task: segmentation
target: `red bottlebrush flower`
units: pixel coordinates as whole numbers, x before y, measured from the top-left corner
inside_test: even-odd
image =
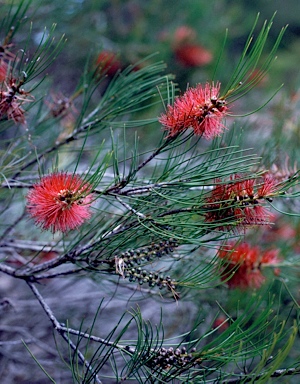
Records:
[[[98,56],[96,62],[96,63],[98,67],[98,72],[100,75],[105,74],[110,75],[108,76],[113,76],[122,68],[122,64],[121,63],[118,59],[116,54],[112,52],[108,51],[102,51]]]
[[[276,189],[277,182],[275,178],[271,175],[269,174],[265,174],[263,177],[263,182],[261,186],[259,187],[257,192],[258,198],[263,198],[265,197],[270,198],[274,192],[276,192],[277,187]]]
[[[222,266],[221,280],[226,282],[230,288],[238,288],[242,289],[253,288],[259,288],[264,283],[265,278],[261,272],[261,267],[268,265],[275,265],[281,261],[278,255],[278,250],[271,250],[263,252],[257,247],[252,247],[247,243],[242,243],[237,245],[231,244],[221,249],[218,254],[219,258],[227,261],[227,263]]]
[[[168,105],[166,113],[161,115],[159,121],[169,132],[169,137],[175,136],[179,133],[184,131],[189,128],[193,129],[195,135],[203,135],[206,139],[210,139],[221,134],[225,128],[221,121],[226,115],[228,109],[225,100],[219,97],[220,87],[220,82],[210,84],[206,83],[205,85],[199,84],[194,88],[189,88],[183,95],[176,98],[173,105]]]
[[[187,44],[189,45],[178,46],[174,51],[175,56],[178,62],[182,65],[186,67],[196,67],[203,66],[211,62],[213,57],[211,52],[206,49],[200,45],[196,44]]]
[[[89,209],[92,201],[91,186],[89,183],[83,181],[79,176],[62,172],[56,173],[43,177],[40,182],[34,185],[32,190],[27,194],[27,207],[30,214],[35,220],[36,224],[46,230],[50,229],[53,233],[59,231],[66,232],[82,225],[91,215]]]
[[[262,183],[256,184],[257,180],[241,180],[241,175],[233,175],[230,179],[233,183],[220,184],[215,186],[207,200],[207,212],[204,219],[208,222],[216,223],[219,229],[226,229],[225,223],[233,222],[226,227],[230,229],[234,226],[237,228],[258,225],[263,225],[270,224],[272,217],[271,213],[265,207],[261,205],[265,200],[270,200],[273,195],[276,191],[276,182],[268,175],[264,176]],[[217,182],[222,182],[218,178]]]
[[[196,31],[188,26],[181,26],[176,29],[173,38],[172,49],[175,55],[176,60],[185,67],[196,67],[205,65],[211,62],[213,57],[211,52],[206,49],[200,44],[196,40]]]

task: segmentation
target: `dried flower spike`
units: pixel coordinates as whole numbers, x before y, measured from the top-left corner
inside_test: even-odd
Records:
[[[46,102],[46,103],[50,110],[52,116],[55,117],[64,117],[73,113],[76,113],[77,111],[73,103],[73,99],[63,96],[63,94],[59,93],[57,94],[52,94],[52,101],[50,102]]]
[[[166,114],[162,114],[158,121],[169,131],[169,137],[175,136],[179,133],[184,131],[189,128],[193,129],[195,135],[202,135],[208,140],[220,135],[224,131],[225,127],[222,123],[222,119],[227,115],[228,108],[224,99],[219,97],[220,87],[220,82],[215,83],[206,83],[205,85],[199,84],[194,88],[189,88],[183,95],[176,98],[173,105],[168,105]]]
[[[4,60],[8,61],[15,60],[16,58],[16,57],[10,50],[11,47],[12,49],[13,44],[3,44],[5,45],[0,45],[0,60]]]
[[[20,106],[25,102],[33,101],[33,97],[29,93],[24,91],[21,87],[23,83],[21,80],[18,84],[15,79],[11,79],[7,85],[5,82],[6,90],[2,90],[2,86],[0,92],[0,119],[5,117],[9,120],[13,120],[17,123],[25,124],[25,118],[24,111]]]
[[[53,233],[59,231],[65,232],[77,228],[83,224],[86,220],[90,218],[91,214],[89,209],[92,201],[91,186],[89,183],[85,182],[77,175],[61,172],[49,175],[42,178],[39,183],[35,184],[27,196],[27,207],[30,214],[35,220],[36,224],[46,231],[50,229]]]
[[[265,278],[261,272],[261,267],[267,265],[275,265],[281,260],[278,256],[278,250],[275,249],[262,252],[259,247],[252,247],[246,242],[236,245],[230,243],[227,247],[223,247],[218,254],[219,258],[227,261],[227,263],[223,265],[221,279],[227,283],[230,288],[238,288],[242,289],[253,288],[259,288],[264,283]]]

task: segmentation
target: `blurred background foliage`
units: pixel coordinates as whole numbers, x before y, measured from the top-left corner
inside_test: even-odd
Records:
[[[279,47],[277,60],[273,64],[269,74],[249,96],[234,106],[239,114],[248,112],[261,105],[261,100],[267,100],[278,87],[284,83],[284,87],[271,106],[264,110],[264,137],[273,130],[274,119],[276,124],[294,124],[289,129],[289,136],[295,134],[299,95],[298,90],[300,80],[298,60],[300,52],[299,12],[300,6],[298,0],[288,0],[284,3],[279,1],[236,1],[224,0],[207,2],[192,0],[175,2],[167,0],[139,1],[106,0],[96,1],[71,0],[67,2],[34,0],[27,14],[32,24],[31,38],[38,46],[45,27],[49,30],[55,23],[57,39],[64,34],[67,40],[63,50],[59,57],[47,70],[44,92],[59,94],[70,97],[75,91],[85,70],[92,73],[97,65],[110,64],[105,68],[108,78],[94,96],[96,102],[100,93],[117,71],[144,60],[138,67],[161,60],[167,64],[166,73],[173,73],[179,88],[183,92],[189,83],[192,86],[200,82],[218,80],[226,84],[230,77],[237,63],[249,32],[258,13],[260,13],[257,31],[263,22],[277,12],[266,46],[266,55],[273,45],[281,28],[288,24],[288,28]],[[22,46],[28,39],[28,18],[21,33],[16,34],[14,42],[16,46]],[[163,106],[156,106],[155,109],[147,108],[146,117],[161,113]],[[1,1],[2,13],[10,7],[11,1]],[[251,146],[256,137],[250,134]],[[226,46],[223,50],[224,39],[227,32]],[[266,123],[273,126],[269,129],[265,128]],[[297,132],[293,138],[299,142]],[[39,87],[39,90],[43,96],[43,87]],[[147,135],[152,133],[145,127]],[[47,96],[51,102],[51,93]],[[268,114],[273,105],[273,112]]]
[[[212,1],[192,0],[172,2],[168,0],[138,1],[106,0],[96,1],[71,0],[67,2],[34,0],[28,12],[28,17],[21,32],[15,35],[14,45],[21,47],[28,39],[28,21],[32,21],[32,41],[38,45],[45,27],[49,30],[55,23],[57,39],[64,34],[67,40],[63,50],[59,57],[47,70],[47,79],[38,90],[42,97],[47,91],[49,103],[57,93],[69,98],[74,93],[85,71],[92,73],[97,65],[109,64],[105,70],[108,76],[94,96],[95,102],[117,71],[144,60],[138,67],[161,60],[167,64],[166,73],[173,73],[180,90],[184,91],[188,84],[192,86],[200,82],[218,80],[226,84],[230,77],[237,63],[249,32],[258,13],[261,13],[257,29],[276,12],[276,16],[266,45],[266,55],[273,45],[281,28],[288,24],[288,28],[279,47],[277,60],[273,63],[269,74],[247,98],[238,101],[234,107],[238,114],[246,113],[260,106],[261,100],[266,101],[284,82],[284,87],[269,107],[263,110],[263,117],[258,126],[254,124],[254,129],[265,137],[271,136],[269,146],[274,156],[279,138],[282,134],[282,125],[288,125],[288,135],[299,143],[297,116],[299,94],[298,89],[300,80],[298,60],[300,52],[299,12],[300,6],[298,0],[288,0],[284,3],[279,1],[233,1],[228,0]],[[159,115],[163,109],[162,104],[143,112],[137,118]],[[245,123],[245,141],[255,148],[256,135],[247,135],[251,130],[247,126],[249,119]],[[152,128],[146,127],[139,130],[139,134],[153,135],[157,139]],[[2,12],[9,9],[11,1],[1,1]],[[293,156],[297,146],[286,150]],[[272,132],[278,126],[276,139]],[[223,50],[224,39],[227,33],[226,45]],[[279,140],[290,141],[285,136]]]
[[[167,0],[140,1],[136,0],[128,1],[117,0],[105,1],[80,0],[64,2],[42,0],[44,1],[33,1],[29,14],[33,21],[33,38],[38,43],[45,24],[49,29],[55,22],[57,34],[66,34],[68,41],[59,61],[50,70],[56,85],[60,83],[61,91],[67,91],[76,85],[88,58],[94,63],[102,49],[116,54],[121,67],[135,63],[153,53],[158,53],[156,59],[163,59],[168,65],[168,70],[176,75],[177,80],[185,87],[186,83],[202,82],[211,79],[225,34],[225,29],[229,30],[227,47],[221,65],[222,73],[218,76],[220,80],[226,79],[240,54],[257,13],[261,14],[261,23],[266,19],[270,19],[275,11],[277,13],[268,44],[272,45],[282,26],[289,25],[278,53],[279,58],[273,70],[277,73],[278,80],[285,82],[286,86],[293,88],[297,85],[299,75],[297,65],[299,50],[299,17],[300,5],[297,0],[287,0],[284,4],[280,1],[245,1],[223,0],[210,2],[191,0],[174,2]],[[179,38],[175,33],[183,26],[192,28],[194,35],[187,39],[190,43],[201,46],[212,54],[211,60],[203,65],[183,65],[174,51]],[[10,3],[1,1],[2,9]],[[17,39],[23,38],[18,34]],[[28,36],[24,33],[24,40]]]

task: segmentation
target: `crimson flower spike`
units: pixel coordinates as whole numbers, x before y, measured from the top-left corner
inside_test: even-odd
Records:
[[[220,179],[216,180],[217,184],[206,199],[207,204],[206,207],[207,211],[205,215],[205,221],[215,224],[217,228],[222,230],[227,229],[232,229],[233,225],[237,229],[258,225],[267,225],[271,223],[272,215],[267,208],[263,206],[264,200],[271,201],[277,189],[277,183],[270,175],[266,174],[263,177],[263,182],[259,183],[254,179],[244,179],[238,174],[231,176],[229,183],[221,183]]]
[[[237,244],[230,243],[222,248],[218,253],[219,260],[222,260],[221,273],[221,280],[226,282],[229,288],[238,288],[243,290],[250,288],[258,288],[265,282],[265,278],[261,271],[263,266],[276,266],[281,260],[278,255],[278,250],[274,249],[263,251],[257,246],[252,246],[245,242]],[[278,268],[275,268],[273,273],[278,274],[279,272]]]
[[[33,96],[28,92],[24,91],[21,87],[23,85],[23,81],[18,82],[12,78],[8,83],[4,82],[6,90],[1,87],[0,94],[0,119],[5,118],[12,120],[16,123],[26,124],[25,115],[25,111],[21,106],[26,102],[33,101]]]
[[[43,177],[38,183],[34,185],[32,190],[30,190],[27,196],[27,208],[29,213],[33,218],[38,226],[45,230],[50,229],[53,233],[58,231],[65,232],[79,227],[91,216],[90,207],[92,200],[92,187],[89,183],[85,182],[77,175],[62,172],[51,174]]]
[[[203,135],[208,140],[220,135],[224,131],[225,127],[222,121],[228,112],[228,108],[226,104],[226,100],[220,96],[220,82],[214,83],[206,83],[205,85],[199,84],[195,88],[190,88],[182,95],[176,98],[173,105],[168,105],[166,113],[160,116],[159,121],[169,133],[169,137],[173,137],[189,128],[193,129],[195,135],[201,136]]]
[[[200,84],[193,88],[189,88],[184,94],[174,99],[173,105],[168,105],[166,112],[160,116],[159,121],[169,133],[169,138],[175,137],[190,127],[195,135],[202,136],[207,139],[211,139],[222,134],[225,128],[222,121],[228,113],[229,98],[231,103],[249,92],[253,87],[259,83],[267,72],[271,64],[275,58],[276,51],[286,28],[284,28],[280,31],[273,48],[265,60],[262,61],[261,66],[258,67],[258,62],[264,51],[265,43],[273,23],[275,13],[269,22],[265,22],[256,40],[253,40],[253,31],[256,26],[259,17],[257,17],[252,30],[247,39],[242,56],[234,71],[230,80],[220,96],[220,82]]]

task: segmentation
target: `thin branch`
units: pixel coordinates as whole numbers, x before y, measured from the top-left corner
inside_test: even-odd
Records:
[[[16,240],[12,240],[10,239],[6,241],[1,243],[0,242],[0,247],[3,248],[13,248],[17,249],[30,250],[40,252],[63,252],[64,248],[57,245],[57,242],[45,242],[29,240],[22,240],[20,239]]]
[[[120,195],[125,196],[144,195],[152,192],[153,190],[171,187],[178,186],[178,184],[183,183],[188,180],[176,180],[178,181],[155,183],[150,183],[144,186],[140,186],[119,190],[115,187],[118,187],[115,185],[106,190],[105,189],[101,190],[96,189],[91,192],[102,196],[109,195]],[[18,189],[29,188],[33,188],[33,183],[28,183],[20,182],[9,179],[8,183],[4,183],[0,184],[0,188],[4,188],[11,189],[15,188]],[[215,185],[200,185],[202,186],[188,188],[188,190],[211,190]],[[144,183],[147,183],[147,180],[144,180]]]
[[[75,269],[72,269],[67,271],[61,272],[47,273],[33,276],[35,281],[46,279],[59,277],[71,275],[78,274],[86,269],[84,268],[79,268]]]
[[[33,188],[33,185],[29,183],[20,182],[13,180],[8,180],[10,181],[0,184],[0,188],[9,189],[14,189],[12,188],[18,189],[29,188]]]
[[[140,186],[138,187],[132,188],[125,190],[119,191],[118,195],[129,196],[138,195],[142,195],[150,193],[155,189],[166,188],[170,186],[173,186],[179,183],[177,182],[165,182],[161,183],[156,183],[144,186]]]
[[[116,197],[117,201],[118,201],[127,209],[131,212],[133,213],[137,216],[143,219],[144,219],[148,218],[143,214],[139,212],[133,208],[128,204],[122,200],[117,196]]]
[[[111,237],[119,234],[139,224],[135,222],[128,225],[122,226],[123,225],[118,226],[112,230],[103,234],[100,239],[97,240],[82,247],[79,247],[65,254],[59,256],[51,260],[45,262],[38,265],[28,267],[25,269],[15,269],[0,263],[0,271],[1,271],[12,276],[26,280],[35,280],[34,274],[53,269],[59,266],[68,262],[74,263],[80,256],[80,260],[84,260],[82,258],[83,253],[89,251],[90,249]],[[44,245],[41,245],[40,251],[45,251]],[[14,243],[9,243],[11,248]],[[52,247],[50,250],[54,250]],[[34,246],[33,244],[30,245]]]
[[[8,275],[15,277],[17,277],[16,274],[17,276],[17,271],[16,269],[2,263],[0,263],[0,271]]]
[[[130,181],[133,176],[134,176],[151,161],[158,155],[172,142],[179,136],[179,132],[177,135],[172,137],[168,137],[164,143],[159,147],[146,159],[141,163],[133,170],[128,174],[126,178],[122,180],[118,183],[107,190],[106,193],[116,192],[117,191],[118,192],[126,186]]]
[[[81,361],[85,366],[88,370],[92,372],[94,376],[95,380],[96,383],[101,384],[102,384],[102,382],[99,378],[98,375],[93,373],[93,370],[93,369],[89,362],[85,358],[83,354],[81,352],[72,341],[68,336],[67,334],[63,332],[61,335],[66,342],[67,342],[74,352],[76,352],[76,353]]]
[[[58,321],[54,315],[52,311],[39,292],[35,286],[35,285],[29,282],[27,282],[27,283],[36,297],[40,303],[42,307],[46,313],[53,325],[54,329],[59,330],[61,327],[60,323]]]
[[[52,324],[54,328],[63,338],[69,345],[72,349],[72,350],[76,352],[79,358],[89,371],[91,371],[94,376],[96,383],[101,384],[102,384],[102,382],[98,376],[97,374],[94,374],[93,369],[89,362],[85,358],[84,356],[68,336],[69,333],[71,333],[69,329],[65,327],[62,327],[54,315],[52,311],[41,295],[33,283],[27,282],[32,291],[40,303],[46,314],[52,323]]]
[[[171,142],[175,139],[175,137],[170,137],[146,159],[140,164],[138,166],[132,173],[133,174],[135,174],[148,164],[151,161]]]
[[[180,209],[176,209],[168,211],[158,215],[157,217],[163,217],[173,215],[175,214],[188,212],[190,213],[195,211],[195,208],[178,208]]]
[[[110,342],[102,338],[86,333],[61,325],[56,318],[48,305],[35,286],[35,285],[29,282],[28,284],[37,298],[52,323],[54,328],[60,333],[66,333],[82,337],[103,344],[107,346],[113,347],[119,350],[127,351],[128,350],[127,346],[122,345],[114,343],[115,342]]]
[[[70,259],[66,256],[68,255],[63,255],[54,259],[35,266],[30,266],[26,265],[26,269],[22,270],[21,268],[16,269],[6,265],[7,264],[0,263],[0,271],[16,278],[25,279],[23,280],[31,281],[29,280],[34,281],[35,280],[34,273],[41,272],[48,269],[53,268],[65,263],[66,261],[70,261]]]
[[[89,248],[84,248],[84,250],[90,248],[104,240],[105,240],[113,236],[121,233],[128,230],[128,229],[132,229],[134,227],[139,223],[137,222],[133,222],[133,223],[126,225],[119,225],[117,226],[113,229],[112,230],[105,233],[101,236],[100,240],[94,242],[87,247]]]

